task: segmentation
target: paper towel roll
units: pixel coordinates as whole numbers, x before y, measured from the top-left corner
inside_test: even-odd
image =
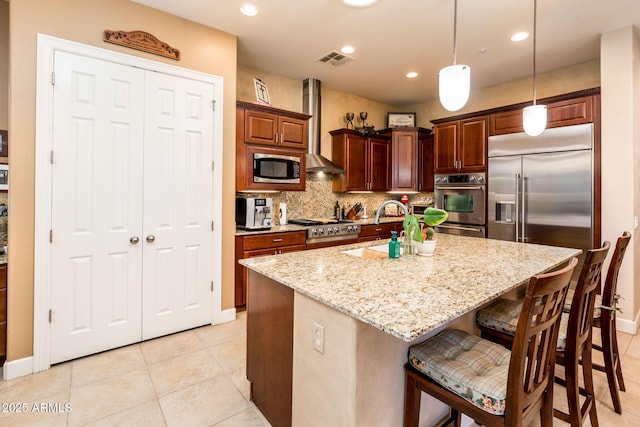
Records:
[[[280,225],[286,225],[287,223],[287,207],[286,203],[280,203],[279,208],[279,213]]]

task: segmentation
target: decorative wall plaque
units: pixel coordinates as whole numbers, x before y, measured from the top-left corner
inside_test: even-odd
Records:
[[[180,51],[161,41],[151,34],[143,31],[133,31],[129,32],[123,31],[119,31],[105,30],[103,36],[103,41],[119,45],[176,60],[180,60]]]

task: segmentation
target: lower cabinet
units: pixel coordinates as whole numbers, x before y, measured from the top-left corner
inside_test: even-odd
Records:
[[[387,239],[391,238],[391,231],[398,231],[402,230],[402,222],[387,222],[387,223],[367,225],[362,225],[358,240],[358,242],[363,242]]]
[[[240,259],[279,254],[287,252],[301,251],[306,249],[306,231],[294,231],[296,232],[268,233],[255,235],[235,236],[235,304],[236,310],[241,311],[245,309],[247,298],[247,269],[238,263]]]
[[[6,359],[6,350],[7,328],[7,290],[6,286],[7,280],[7,264],[1,264],[0,267],[0,366],[2,366]]]

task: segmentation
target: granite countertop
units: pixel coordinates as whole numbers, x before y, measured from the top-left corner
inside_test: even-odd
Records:
[[[310,227],[292,224],[288,224],[281,226],[274,226],[270,229],[264,230],[252,230],[236,229],[235,235],[238,236],[250,235],[265,234],[295,231],[306,230]],[[380,217],[380,223],[395,222],[402,222],[404,218],[402,217]],[[370,225],[375,224],[374,219],[376,218],[369,218],[365,220],[355,220],[352,224],[366,225]]]
[[[559,266],[572,257],[580,254],[582,250],[442,234],[437,234],[437,248],[434,257],[413,257],[366,259],[342,253],[344,250],[381,244],[370,242],[254,258],[242,259],[240,263],[253,270],[333,308],[405,341],[409,342],[455,319],[528,282],[530,277]]]

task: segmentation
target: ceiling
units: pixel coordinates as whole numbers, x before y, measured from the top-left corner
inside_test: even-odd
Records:
[[[299,80],[311,77],[321,80],[325,86],[397,106],[422,102],[438,97],[438,70],[453,63],[453,0],[381,0],[367,8],[351,8],[336,0],[157,0],[132,0],[140,3],[238,36],[238,64]],[[510,42],[511,34],[520,31],[533,32],[533,0],[459,0],[458,5],[458,34],[457,63],[471,66],[471,88],[487,87],[532,74],[532,36],[521,42]],[[593,59],[599,57],[599,40],[602,33],[631,25],[640,28],[640,0],[538,0],[537,47],[537,72],[543,72]],[[337,67],[318,61],[321,57],[347,44],[354,46],[353,61]],[[240,4],[250,2],[259,7],[259,14],[253,18],[239,13]],[[418,78],[409,79],[404,76],[409,71],[419,72]]]

